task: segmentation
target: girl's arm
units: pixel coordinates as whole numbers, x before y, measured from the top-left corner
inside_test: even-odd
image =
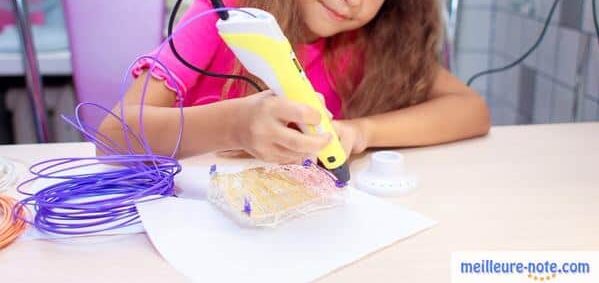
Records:
[[[350,120],[335,122],[343,143],[348,152],[358,153],[370,147],[403,147],[422,146],[438,144],[486,135],[490,127],[490,117],[488,108],[483,98],[442,67],[439,67],[439,71],[432,90],[429,100],[417,105],[379,115]]]
[[[269,91],[243,98],[223,101],[207,105],[184,108],[184,128],[178,157],[182,157],[220,150],[242,149],[263,160],[282,163],[296,161],[315,153],[327,144],[330,136],[308,136],[286,127],[288,123],[319,124],[320,116],[318,112],[308,107],[296,104],[274,96]],[[145,136],[154,153],[168,155],[172,154],[179,133],[180,119],[180,110],[175,107],[175,94],[164,86],[164,82],[150,77],[143,109],[143,121]],[[139,115],[141,108],[141,94],[147,73],[137,78],[125,96],[125,120],[135,133],[140,133]],[[100,132],[121,144],[125,144],[121,123],[112,117],[107,115],[100,127]],[[134,145],[136,152],[143,152],[140,145],[136,143]],[[119,114],[121,109],[117,106],[113,112]]]

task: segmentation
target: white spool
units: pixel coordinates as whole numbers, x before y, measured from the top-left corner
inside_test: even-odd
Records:
[[[368,168],[357,175],[356,180],[356,188],[374,195],[390,197],[404,195],[414,190],[417,186],[418,181],[416,177],[408,174],[406,169],[404,157],[399,153],[391,151],[382,151],[372,154],[370,164]]]

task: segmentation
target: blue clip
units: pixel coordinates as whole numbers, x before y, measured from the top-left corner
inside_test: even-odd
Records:
[[[210,166],[210,173],[209,171],[210,176],[214,176],[217,172],[217,168],[216,164],[214,164]]]
[[[309,159],[308,159],[303,162],[303,166],[306,168],[311,167],[313,165],[313,161]]]
[[[244,207],[243,212],[249,216],[251,215],[252,207],[251,208],[251,203],[248,197],[244,197]]]

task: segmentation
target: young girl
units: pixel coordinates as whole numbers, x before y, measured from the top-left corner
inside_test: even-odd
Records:
[[[260,8],[273,14],[294,46],[308,77],[317,91],[323,95],[327,107],[335,119],[335,126],[347,153],[359,153],[370,147],[403,147],[433,145],[484,135],[489,131],[489,114],[486,104],[476,92],[466,86],[438,63],[442,25],[437,0],[238,0],[225,2],[227,6]],[[135,129],[139,128],[140,97],[146,76],[151,75],[144,106],[144,129],[148,142],[156,153],[167,154],[171,152],[178,136],[180,117],[175,90],[181,89],[184,107],[184,128],[179,157],[215,151],[242,150],[257,158],[270,162],[289,163],[314,155],[329,142],[330,136],[324,135],[316,136],[306,135],[288,127],[289,123],[317,125],[322,117],[313,109],[275,96],[269,91],[252,94],[253,88],[242,82],[203,76],[183,65],[166,46],[159,58],[175,76],[172,80],[159,66],[149,71],[152,61],[140,61],[134,71],[135,80],[125,99],[126,122]],[[218,16],[214,14],[197,20],[178,33],[173,39],[177,50],[189,63],[215,73],[248,75],[218,35],[215,25]],[[99,131],[114,139],[123,141],[121,126],[114,118],[106,118]],[[181,21],[185,21],[212,7],[209,0],[195,0]]]

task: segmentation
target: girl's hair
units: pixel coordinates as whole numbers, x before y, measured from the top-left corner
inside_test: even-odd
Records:
[[[359,30],[344,33],[325,39],[325,66],[335,89],[342,99],[344,118],[352,118],[382,113],[419,103],[426,100],[437,73],[438,57],[441,35],[441,17],[438,0],[385,0],[379,12],[373,20]],[[284,32],[293,44],[305,42],[304,35],[305,26],[297,1],[238,0],[238,6],[255,7],[271,12],[278,20]],[[248,75],[237,61],[234,72]],[[225,88],[224,93],[228,92],[232,85],[230,81]],[[246,85],[242,89],[248,90]]]

